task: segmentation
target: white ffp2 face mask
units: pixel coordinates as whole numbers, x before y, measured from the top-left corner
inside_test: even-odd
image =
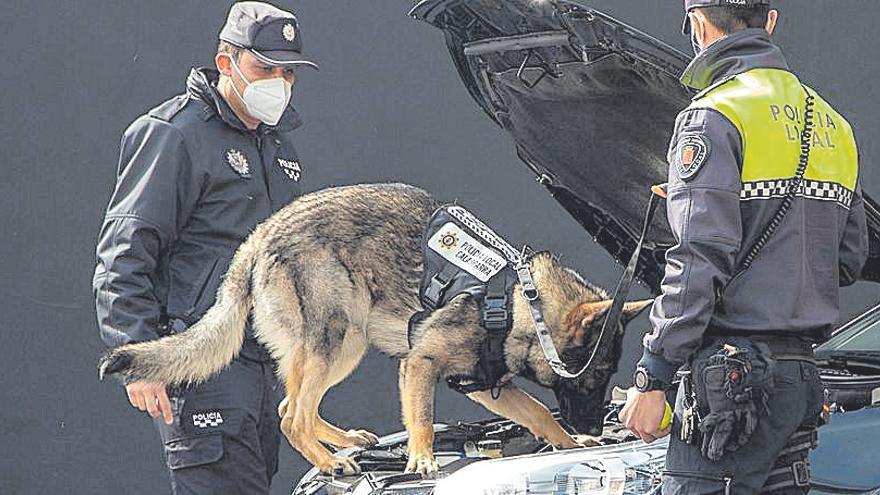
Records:
[[[263,79],[251,82],[246,79],[233,59],[231,64],[238,74],[247,84],[243,94],[239,93],[234,83],[232,85],[237,96],[241,99],[250,115],[268,125],[274,126],[279,122],[290,101],[293,86],[284,78]]]

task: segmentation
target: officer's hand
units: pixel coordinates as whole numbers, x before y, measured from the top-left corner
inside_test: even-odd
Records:
[[[664,430],[659,430],[665,412],[666,404],[665,392],[661,391],[638,392],[634,387],[627,391],[627,400],[618,417],[624,425],[644,441],[650,443],[669,434],[671,426],[667,426]]]
[[[140,380],[126,385],[126,391],[131,405],[143,411],[147,411],[152,418],[163,416],[164,422],[169,425],[173,423],[173,416],[169,399],[167,395],[165,384]]]

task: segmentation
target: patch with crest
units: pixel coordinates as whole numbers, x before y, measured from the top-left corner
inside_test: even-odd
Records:
[[[289,42],[293,42],[296,37],[296,30],[293,24],[288,23],[283,26],[282,32],[283,38]]]
[[[250,177],[250,166],[246,157],[241,151],[234,149],[228,149],[225,153],[225,157],[228,164],[236,173],[243,177]]]
[[[675,157],[675,164],[678,174],[681,179],[686,181],[692,179],[704,164],[709,156],[710,150],[708,141],[701,135],[688,135],[682,137],[679,141]]]

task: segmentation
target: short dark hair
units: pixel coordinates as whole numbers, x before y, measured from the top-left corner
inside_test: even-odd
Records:
[[[724,5],[718,6],[703,7],[698,9],[702,12],[708,21],[726,35],[749,28],[762,28],[766,26],[767,21],[771,6],[764,4],[748,7]]]
[[[226,54],[230,56],[234,61],[238,62],[242,53],[244,49],[225,41],[221,40],[218,45],[217,52],[219,54]]]

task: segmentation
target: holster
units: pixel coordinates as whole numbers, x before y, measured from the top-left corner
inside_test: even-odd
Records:
[[[701,450],[705,457],[714,461],[721,459],[725,453],[736,451],[747,443],[756,429],[761,416],[770,414],[768,400],[774,388],[773,372],[775,361],[769,348],[766,344],[733,338],[718,341],[699,354],[692,364],[692,383],[700,418],[698,426],[702,440]]]

